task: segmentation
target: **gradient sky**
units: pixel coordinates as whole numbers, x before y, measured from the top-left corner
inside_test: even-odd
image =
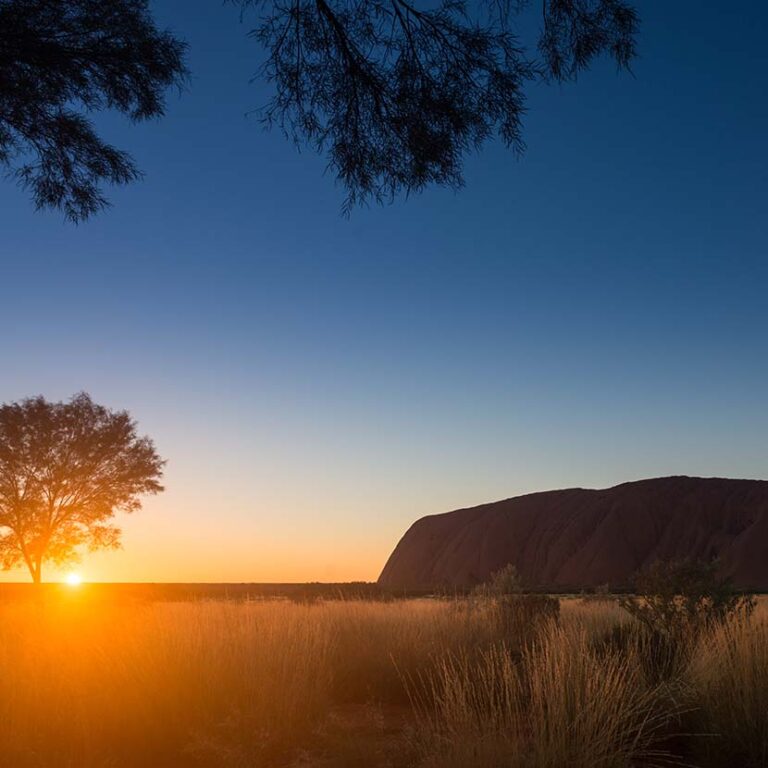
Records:
[[[165,495],[147,500],[143,511],[124,520],[124,550],[86,557],[80,570],[86,580],[277,581],[375,579],[400,534],[419,516],[534,491],[569,486],[602,487],[641,477],[681,474],[768,477],[768,197],[766,5],[636,0],[644,22],[634,76],[618,75],[610,63],[595,67],[576,85],[533,89],[524,133],[529,149],[520,161],[496,144],[466,162],[467,188],[459,193],[434,189],[408,201],[339,216],[343,195],[312,152],[298,153],[277,133],[264,133],[248,111],[266,102],[267,90],[247,83],[260,58],[234,8],[212,2],[154,2],[158,19],[189,41],[192,79],[187,93],[171,95],[165,120],[135,127],[116,117],[99,119],[106,137],[132,152],[147,176],[142,183],[112,192],[113,208],[79,228],[63,223],[59,214],[34,212],[27,198],[10,183],[0,184],[3,353],[0,402],[39,393],[56,400],[86,389],[98,402],[129,409],[168,460]],[[2,574],[7,581],[26,577],[21,571]]]

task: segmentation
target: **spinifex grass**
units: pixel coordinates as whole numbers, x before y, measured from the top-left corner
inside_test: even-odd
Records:
[[[690,664],[673,679],[656,682],[645,673],[644,646],[628,618],[609,602],[564,601],[558,619],[549,618],[516,637],[491,602],[420,600],[385,603],[338,601],[301,605],[280,601],[242,603],[204,602],[117,605],[90,598],[86,587],[70,599],[0,605],[0,764],[20,768],[135,768],[319,765],[326,766],[422,766],[559,768],[564,765],[615,768],[663,763],[681,709],[691,710],[696,735],[684,737],[685,761],[726,766],[729,749],[760,766],[768,751],[768,626],[758,611],[750,623],[711,629],[697,643]],[[621,646],[603,642],[616,624],[625,624]]]

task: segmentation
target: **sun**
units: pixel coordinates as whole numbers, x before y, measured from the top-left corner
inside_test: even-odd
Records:
[[[77,587],[81,585],[82,579],[80,575],[76,573],[71,573],[66,576],[65,580],[66,584],[72,587]]]

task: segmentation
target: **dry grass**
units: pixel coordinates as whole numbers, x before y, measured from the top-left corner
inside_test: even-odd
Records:
[[[640,663],[630,654],[598,654],[584,630],[572,632],[553,625],[542,632],[541,637],[516,660],[501,643],[471,659],[465,657],[444,659],[433,674],[430,694],[419,709],[421,716],[418,743],[425,764],[459,768],[466,766],[495,766],[551,768],[616,768],[642,761],[644,765],[668,764],[667,753],[659,748],[670,718],[668,710],[661,705],[667,699],[663,689],[645,684]]]
[[[687,761],[709,766],[735,765],[723,756],[739,753],[742,765],[767,765],[768,747],[768,619],[758,614],[749,625],[729,625],[704,635],[692,655],[692,662],[675,680],[654,683],[645,671],[643,643],[631,641],[617,648],[602,641],[626,616],[609,602],[564,601],[559,622],[548,620],[524,637],[513,637],[492,603],[415,600],[389,603],[339,602],[299,605],[286,602],[116,605],[90,599],[85,588],[68,600],[0,605],[0,764],[15,768],[173,768],[177,766],[423,766],[511,768],[614,767],[661,764],[682,743]],[[702,735],[670,742],[683,709]]]
[[[698,730],[710,736],[701,739],[698,756],[704,765],[737,765],[743,768],[762,768],[768,765],[768,611],[762,604],[751,621],[734,621],[708,633],[699,643],[691,663],[689,676],[696,709]]]

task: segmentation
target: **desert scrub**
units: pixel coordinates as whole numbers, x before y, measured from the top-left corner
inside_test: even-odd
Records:
[[[94,598],[85,589],[45,605],[0,603],[0,764],[14,768],[166,768],[274,768],[297,764],[341,768],[432,768],[588,768],[665,765],[666,751],[678,751],[684,764],[708,768],[764,765],[768,700],[768,631],[762,606],[744,624],[728,621],[707,627],[697,639],[689,663],[679,676],[657,683],[646,673],[648,633],[627,613],[611,604],[562,599],[557,618],[545,615],[516,637],[498,620],[496,600],[319,601],[308,605],[285,601],[122,604]],[[677,720],[681,707],[690,709],[682,740],[667,740],[682,730]],[[614,631],[621,642],[605,640]]]
[[[488,620],[494,624],[496,635],[504,640],[507,645],[521,648],[535,639],[540,630],[550,622],[559,620],[560,602],[558,598],[542,594],[524,593],[522,580],[515,566],[511,563],[492,573],[487,581],[475,586],[469,596],[469,605],[476,610],[485,610],[488,614]]]
[[[254,761],[281,751],[307,735],[328,709],[333,671],[329,661],[331,635],[327,624],[315,622],[311,611],[279,603],[257,605],[218,603],[196,603],[137,606],[92,605],[85,601],[45,606],[2,606],[0,626],[0,733],[4,764],[18,768],[26,766],[114,766],[198,764],[222,765],[219,754],[253,755]]]
[[[717,626],[701,637],[692,658],[689,673],[695,719],[693,728],[703,735],[696,740],[698,764],[720,768],[737,765],[743,768],[761,768],[768,765],[768,618],[763,609],[750,619],[738,616]]]
[[[501,643],[473,658],[466,656],[447,656],[437,666],[429,680],[426,697],[415,697],[418,726],[414,738],[424,766],[494,768],[501,765],[511,768],[620,768],[636,764],[667,765],[671,757],[661,746],[677,713],[669,711],[666,691],[646,684],[638,659],[633,653],[597,653],[585,630],[567,631],[552,622],[519,657]]]
[[[680,638],[685,640],[732,617],[749,617],[757,604],[753,596],[737,592],[729,581],[719,575],[719,564],[717,560],[707,561],[686,558],[677,560],[655,561],[636,575],[634,581],[635,594],[622,596],[618,604],[637,620],[651,633],[665,636],[673,642]]]
[[[93,601],[84,588],[77,596],[44,605],[0,604],[0,740],[4,765],[20,768],[88,768],[181,765],[270,767],[312,751],[329,718],[337,708],[378,706],[399,707],[408,721],[410,704],[403,680],[430,666],[442,653],[472,653],[498,640],[487,611],[469,611],[463,602],[424,600],[390,602],[322,601],[303,606],[285,601],[239,603],[199,602],[135,605]]]

